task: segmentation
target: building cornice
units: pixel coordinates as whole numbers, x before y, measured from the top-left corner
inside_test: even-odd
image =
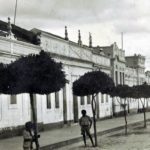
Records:
[[[77,58],[65,56],[63,55],[50,52],[48,52],[51,56],[52,57],[57,58],[61,58],[66,60],[75,61],[79,62],[92,64],[94,62],[90,61],[84,60]]]
[[[87,64],[87,63],[92,65],[93,66],[97,66],[97,67],[109,70],[112,68],[110,66],[106,66],[98,64],[95,64],[94,62],[80,59],[66,56],[54,53],[49,52],[52,58],[59,58],[64,60],[65,59],[66,60],[80,62],[86,64]]]

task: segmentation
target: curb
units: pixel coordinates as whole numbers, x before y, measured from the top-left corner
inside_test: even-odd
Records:
[[[82,136],[80,136],[75,138],[74,138],[63,141],[48,145],[44,146],[43,146],[39,149],[44,150],[51,150],[62,147],[68,145],[82,141]],[[123,125],[113,128],[102,131],[98,131],[97,134],[98,136],[108,134],[108,133],[118,131],[124,129],[124,126],[126,125]],[[128,127],[139,125],[144,122],[142,121],[137,121],[139,122],[130,123],[129,122]],[[147,119],[147,122],[150,121],[150,119]],[[93,132],[92,135],[93,137]]]

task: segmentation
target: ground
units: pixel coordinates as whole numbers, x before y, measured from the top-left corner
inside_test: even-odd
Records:
[[[91,144],[88,138],[88,146],[85,148],[83,144],[83,142],[81,142],[67,146],[63,147],[57,150],[150,150],[150,123],[148,123],[147,129],[143,128],[143,124],[137,125],[139,126],[129,127],[128,131],[128,135],[126,137],[124,134],[124,130],[122,130],[118,131],[103,135],[98,137],[98,145],[100,145],[96,148],[91,147]]]

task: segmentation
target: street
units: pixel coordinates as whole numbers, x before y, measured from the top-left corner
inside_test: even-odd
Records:
[[[57,149],[58,150],[94,150],[130,150],[149,150],[150,148],[150,122],[148,122],[148,126],[145,130],[143,127],[143,124],[137,125],[139,126],[130,127],[128,131],[128,135],[126,137],[124,134],[124,130],[121,130],[117,131],[107,134],[98,137],[98,142],[99,146],[96,148],[91,147],[91,144],[88,138],[87,142],[88,140],[88,145],[85,149],[83,142],[81,142]]]
[[[133,150],[133,146],[139,147],[139,148],[144,145],[146,149],[149,145],[150,134],[149,136],[150,128],[150,122],[148,122],[147,121],[148,126],[146,130],[142,128],[144,124],[143,121],[143,114],[141,113],[139,114],[130,115],[126,118],[128,119],[128,124],[129,128],[128,132],[129,134],[128,136],[124,136],[124,117],[120,117],[109,119],[97,121],[97,131],[100,136],[99,137],[99,141],[98,143],[100,147],[94,149],[110,150],[114,149],[115,150],[120,150],[120,146],[122,150],[126,150],[130,148]],[[46,149],[55,149],[59,147],[59,149],[58,150],[76,149],[74,150],[82,149],[80,150],[85,149],[83,145],[83,143],[80,132],[80,128],[78,124],[74,125],[73,125],[57,129],[41,132],[40,133],[41,136],[39,140],[40,144],[42,150],[43,146]],[[16,137],[5,139],[1,139],[0,142],[0,150],[22,150],[23,138],[22,136],[18,136]],[[149,121],[150,119],[150,114],[148,111],[147,113],[147,120]],[[92,147],[87,147],[86,150],[93,149]],[[89,143],[88,144],[89,140],[87,140],[87,145],[91,146],[91,143]],[[92,126],[91,133],[93,133],[93,128]],[[67,145],[69,146],[64,147],[62,146]],[[140,126],[135,126],[135,124],[139,125]],[[78,143],[77,144],[78,141],[82,141]],[[142,147],[141,149],[138,150],[142,150]],[[126,147],[128,146],[129,148]]]

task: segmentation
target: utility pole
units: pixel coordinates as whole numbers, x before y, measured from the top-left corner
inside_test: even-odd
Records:
[[[123,32],[121,32],[121,48],[123,51]]]
[[[15,6],[14,19],[14,26],[15,24],[16,18],[17,8],[17,4],[18,0],[16,0]]]

